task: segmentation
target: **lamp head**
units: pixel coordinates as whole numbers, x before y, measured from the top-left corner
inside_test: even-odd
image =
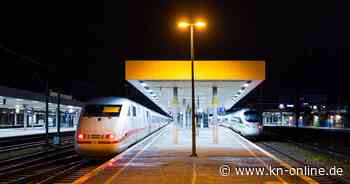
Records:
[[[181,28],[188,28],[186,27],[190,26],[190,23],[183,21],[182,21],[178,23],[178,27]]]

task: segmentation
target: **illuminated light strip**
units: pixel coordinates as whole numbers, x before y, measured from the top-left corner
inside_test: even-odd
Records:
[[[262,152],[266,155],[278,162],[284,167],[289,168],[289,169],[293,167],[292,166],[285,162],[281,160],[272,154],[268,152],[262,148],[251,142],[240,135],[232,131],[232,133],[234,133],[242,140],[243,140],[255,148]],[[306,182],[310,184],[318,184],[320,183],[311,178],[307,176],[303,175],[296,175]]]
[[[84,183],[89,179],[94,176],[96,176],[99,172],[103,170],[107,167],[108,167],[109,161],[107,161],[107,162],[101,165],[95,169],[83,176],[77,180],[72,183],[75,184],[80,184]],[[158,135],[156,134],[155,134],[144,139],[138,143],[134,145],[131,149],[126,150],[120,154],[119,154],[115,157],[110,160],[114,159],[112,160],[116,161],[119,160],[133,148],[134,148],[153,138],[156,140],[158,139],[160,135],[162,135],[167,129],[166,130],[167,124],[165,127],[164,125],[164,130],[161,132],[159,132],[158,137],[155,138],[154,137],[154,136]]]

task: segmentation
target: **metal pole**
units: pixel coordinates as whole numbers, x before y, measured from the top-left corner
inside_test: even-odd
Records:
[[[61,125],[61,121],[60,106],[61,101],[60,103],[61,99],[60,98],[60,93],[58,93],[57,98],[57,128],[58,144],[62,143],[61,142],[61,133],[60,129]]]
[[[48,145],[49,141],[49,125],[48,121],[49,117],[48,118],[49,114],[49,92],[48,79],[46,82],[45,97],[45,126],[46,142]]]
[[[190,40],[191,52],[191,79],[192,97],[192,155],[190,156],[195,157],[197,157],[196,148],[196,127],[195,112],[196,108],[195,107],[195,94],[194,77],[194,50],[193,37],[194,27],[192,24],[190,27],[190,32],[191,36]]]

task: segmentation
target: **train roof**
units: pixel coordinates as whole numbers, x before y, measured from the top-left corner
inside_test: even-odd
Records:
[[[170,117],[165,115],[164,115],[157,112],[149,108],[134,101],[123,97],[115,97],[112,96],[108,97],[100,97],[92,99],[86,102],[85,105],[94,105],[98,104],[111,105],[121,105],[123,104],[132,102],[144,107],[153,112],[166,117]]]
[[[100,98],[95,98],[90,100],[86,102],[87,105],[92,104],[99,104],[114,105],[118,105],[128,102],[133,101],[126,98],[120,97],[98,97]],[[136,103],[135,101],[134,103]]]
[[[239,112],[254,111],[258,111],[256,109],[250,108],[236,108],[231,111],[226,112],[226,114],[230,114]]]

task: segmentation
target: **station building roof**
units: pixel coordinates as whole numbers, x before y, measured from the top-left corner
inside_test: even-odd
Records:
[[[45,94],[36,93],[29,91],[18,89],[1,86],[0,87],[0,108],[14,108],[19,105],[21,106],[26,105],[24,106],[32,107],[36,109],[41,110],[45,109]],[[61,97],[61,106],[62,110],[77,109],[81,108],[83,106],[82,102],[71,99],[65,98],[65,96],[64,95],[62,99]],[[52,109],[56,108],[57,101],[57,97],[53,96],[49,96],[49,108]]]

